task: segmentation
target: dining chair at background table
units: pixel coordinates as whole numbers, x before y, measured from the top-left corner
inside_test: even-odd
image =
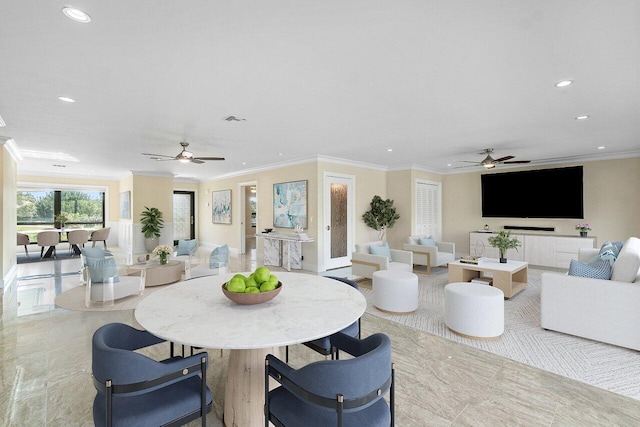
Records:
[[[37,245],[41,247],[41,260],[45,255],[44,251],[45,247],[49,247],[47,254],[51,251],[51,256],[56,259],[56,246],[60,241],[60,233],[57,231],[42,231],[37,234]]]
[[[104,246],[105,250],[107,247],[106,240],[108,239],[110,232],[110,228],[112,227],[107,227],[93,231],[91,235],[91,239],[93,242],[92,247],[95,247],[95,243],[98,241],[103,241]]]
[[[30,243],[29,235],[21,233],[17,233],[17,245],[20,246],[24,246],[25,252],[28,259],[29,257],[28,246]]]
[[[80,247],[84,247],[84,244],[88,242],[89,236],[89,231],[85,229],[78,229],[74,230],[67,231],[67,238],[69,245],[69,252],[72,252],[72,254],[80,254]]]

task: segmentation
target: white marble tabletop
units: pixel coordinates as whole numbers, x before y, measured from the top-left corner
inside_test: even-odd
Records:
[[[516,271],[529,265],[527,262],[512,260],[507,260],[507,263],[500,263],[498,259],[482,257],[477,264],[468,263],[464,263],[459,260],[454,261],[449,263],[454,265],[461,266],[471,269],[475,268],[483,268],[490,269],[498,271],[508,271],[506,272]]]
[[[175,284],[152,294],[139,303],[135,311],[136,320],[146,329],[157,336],[174,342],[197,347],[231,349],[254,349],[283,346],[304,342],[323,337],[339,331],[357,320],[366,310],[366,300],[358,290],[339,281],[309,274],[277,272],[277,276],[283,285],[281,292],[272,301],[255,305],[240,305],[226,298],[222,292],[221,285],[230,279],[234,273],[199,278]]]

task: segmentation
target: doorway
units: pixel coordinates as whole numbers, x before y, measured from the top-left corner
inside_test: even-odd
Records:
[[[323,205],[324,223],[323,238],[324,266],[325,270],[334,269],[351,265],[351,252],[354,246],[354,198],[355,176],[349,175],[325,172],[324,177]]]
[[[256,234],[258,218],[257,189],[257,182],[248,182],[239,184],[241,220],[240,230],[241,228],[240,251],[241,254],[251,253],[253,259],[256,249]]]
[[[174,245],[177,245],[179,239],[190,240],[195,238],[195,192],[191,191],[174,191],[173,196],[173,233]]]

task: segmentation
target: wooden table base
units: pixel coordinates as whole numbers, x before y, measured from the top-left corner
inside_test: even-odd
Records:
[[[280,357],[279,346],[262,349],[240,350],[231,350],[228,362],[224,409],[224,423],[226,427],[243,427],[264,426],[264,380],[265,358],[268,353]]]

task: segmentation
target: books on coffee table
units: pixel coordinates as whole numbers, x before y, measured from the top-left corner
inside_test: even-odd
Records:
[[[466,256],[462,256],[459,260],[461,263],[472,264],[478,264],[478,263],[481,259],[482,258],[478,256],[464,255]]]
[[[493,281],[493,279],[489,277],[479,277],[471,280],[471,283],[474,283],[486,285],[492,285]]]

